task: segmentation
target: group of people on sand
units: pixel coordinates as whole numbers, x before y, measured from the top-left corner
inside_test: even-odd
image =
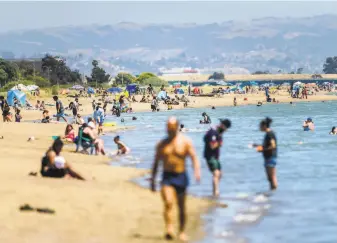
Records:
[[[189,180],[186,170],[186,161],[187,157],[191,158],[194,171],[194,176],[197,182],[200,182],[201,176],[200,164],[194,147],[191,141],[180,132],[184,129],[184,126],[180,126],[179,122],[175,117],[170,117],[167,123],[167,137],[157,144],[150,182],[150,187],[152,191],[156,191],[156,177],[160,162],[163,162],[163,169],[161,185],[161,194],[164,205],[164,217],[166,229],[165,237],[168,241],[174,239],[173,212],[173,203],[177,202],[179,213],[179,234],[178,238],[183,241],[187,241],[187,237],[185,232],[186,220],[186,211],[185,200],[187,188],[189,184]],[[220,123],[217,127],[209,129],[204,137],[204,155],[207,165],[213,176],[212,182],[213,186],[213,196],[219,196],[219,183],[221,176],[220,149],[223,143],[222,135],[231,127],[231,121],[227,119],[221,119]],[[270,190],[277,190],[277,184],[276,170],[277,160],[277,141],[276,136],[270,127],[272,120],[269,118],[265,118],[260,123],[260,130],[266,134],[262,144],[253,144],[252,147],[255,147],[257,152],[262,153],[264,160],[265,171],[270,185]]]
[[[10,110],[10,107],[7,101],[4,97],[5,96],[0,96],[0,106],[2,114],[3,122],[12,122],[13,120],[13,115]],[[22,117],[21,115],[21,111],[18,105],[18,102],[16,98],[14,98],[14,110],[15,114],[14,116],[15,122],[21,122]]]

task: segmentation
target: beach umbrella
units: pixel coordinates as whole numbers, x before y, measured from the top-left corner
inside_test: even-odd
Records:
[[[107,88],[107,92],[115,94],[117,93],[121,93],[122,91],[122,89],[118,87],[113,87],[108,89]]]
[[[294,86],[298,86],[302,85],[302,83],[298,81],[299,82],[295,82],[294,85]]]
[[[254,81],[251,81],[248,83],[252,86],[258,86],[258,83]]]
[[[95,92],[93,88],[91,87],[89,87],[87,91],[88,94],[95,94]]]
[[[84,90],[84,87],[80,85],[74,85],[74,87],[73,85],[71,89],[78,90]]]

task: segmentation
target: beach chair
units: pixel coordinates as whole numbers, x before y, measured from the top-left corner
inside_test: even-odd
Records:
[[[88,152],[87,151],[90,147],[90,154],[93,154],[95,146],[92,140],[88,139],[84,137],[83,136],[83,127],[80,127],[79,129],[78,138],[76,144],[76,152],[78,152],[80,147],[82,147],[84,152]]]

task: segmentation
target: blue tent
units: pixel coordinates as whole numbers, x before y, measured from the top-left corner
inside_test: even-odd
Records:
[[[118,87],[113,87],[106,90],[108,91],[106,92],[113,93],[115,94],[116,93],[121,93],[122,91],[122,89]]]
[[[26,103],[26,95],[25,93],[18,90],[11,90],[7,92],[7,101],[10,106],[13,106],[14,104],[14,98],[15,98],[19,101],[21,105],[25,105]]]
[[[127,85],[126,89],[129,93],[130,94],[136,93],[136,90],[137,84],[131,84]]]
[[[166,99],[167,95],[166,91],[160,91],[157,96],[159,99]]]
[[[184,91],[181,89],[176,89],[175,92],[175,94],[184,94]]]
[[[95,92],[93,88],[91,87],[89,87],[87,91],[88,94],[95,94]]]

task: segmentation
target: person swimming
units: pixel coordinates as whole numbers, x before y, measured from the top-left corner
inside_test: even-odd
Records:
[[[182,132],[186,132],[187,131],[183,123],[182,125],[181,123],[179,131]]]
[[[262,102],[259,101],[257,104],[257,106],[262,106]]]
[[[116,155],[125,154],[129,153],[130,151],[130,150],[124,143],[120,141],[120,136],[116,136],[114,139],[115,144],[116,144],[118,149]]]
[[[337,134],[337,130],[335,126],[333,126],[329,134],[332,135],[336,135]]]
[[[204,120],[200,120],[200,124],[210,124],[211,122],[211,120],[209,116],[204,112],[202,113],[203,119]]]
[[[303,122],[303,130],[306,131],[313,131],[315,129],[314,124],[312,120],[313,119],[309,117],[308,119],[307,117],[307,120]]]

